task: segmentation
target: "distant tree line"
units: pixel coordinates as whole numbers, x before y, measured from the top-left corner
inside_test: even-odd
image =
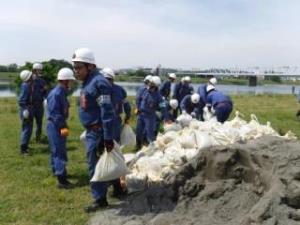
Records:
[[[42,72],[43,78],[47,83],[49,87],[50,88],[54,86],[56,82],[56,80],[57,74],[60,69],[64,67],[67,67],[73,69],[72,64],[67,61],[63,60],[51,59],[52,60],[40,62],[43,64],[43,68]],[[17,65],[17,70],[14,72],[19,72],[26,69],[31,71],[34,62],[26,62],[25,65],[18,67]],[[21,82],[22,82],[18,75],[15,80],[15,83],[17,88],[20,87]]]
[[[15,64],[4,65],[0,65],[0,72],[18,72],[18,65],[14,63]]]

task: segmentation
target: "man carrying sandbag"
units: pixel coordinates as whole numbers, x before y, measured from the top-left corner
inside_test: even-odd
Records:
[[[122,118],[121,116],[123,112],[125,113],[124,124],[129,124],[129,122],[131,115],[131,108],[130,104],[127,100],[127,94],[124,88],[114,83],[115,74],[113,70],[110,68],[105,68],[101,70],[101,72],[107,80],[111,83],[113,92],[112,93],[112,102],[115,113],[114,122],[113,121],[114,131],[114,140],[120,144],[121,135],[122,127]],[[126,191],[122,188],[120,181],[120,179],[117,179],[112,182],[113,186],[113,197],[121,198],[125,196],[126,195]]]
[[[76,80],[75,79],[74,74],[72,70],[68,68],[62,68],[58,73],[57,79],[58,81],[58,85],[52,89],[47,98],[47,131],[51,152],[50,161],[52,170],[58,181],[58,188],[69,189],[74,186],[67,180],[67,174],[66,165],[68,160],[67,158],[66,139],[68,135],[68,128],[66,120],[67,120],[69,113],[69,103],[67,99],[68,90],[70,90],[72,81]]]
[[[112,86],[97,69],[94,55],[91,50],[84,48],[80,48],[75,51],[72,60],[74,64],[74,68],[77,79],[83,81],[80,97],[79,116],[82,124],[86,130],[86,139],[85,141],[89,174],[90,178],[92,178],[94,174],[96,165],[99,158],[97,154],[99,143],[102,142],[107,152],[112,151],[114,147],[113,136],[113,129],[114,109],[111,101],[112,91]],[[87,213],[93,212],[108,205],[106,197],[107,189],[107,183],[103,182],[91,182],[91,190],[94,201],[92,204],[84,209]]]

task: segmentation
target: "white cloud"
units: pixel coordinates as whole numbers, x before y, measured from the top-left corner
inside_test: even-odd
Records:
[[[97,1],[93,0],[83,1],[64,1],[54,0],[42,1],[33,0],[25,1],[10,1],[3,4],[2,11],[0,15],[1,37],[0,50],[0,64],[16,62],[21,63],[27,60],[31,61],[44,60],[52,58],[64,58],[68,60],[77,47],[90,47],[95,53],[99,66],[123,67],[140,65],[149,66],[154,66],[159,63],[165,66],[177,67],[218,67],[239,65],[243,66],[294,65],[298,64],[297,55],[300,50],[299,38],[300,30],[298,26],[300,3],[292,0],[282,1],[239,1],[235,0],[221,1],[180,1],[176,0],[154,1]]]

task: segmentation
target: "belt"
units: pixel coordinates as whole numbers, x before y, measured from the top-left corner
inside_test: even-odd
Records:
[[[101,126],[100,124],[91,124],[93,125],[88,125],[87,124],[86,129],[95,130],[97,130],[102,127]]]
[[[223,106],[231,105],[229,101],[225,101],[217,103],[216,107]]]

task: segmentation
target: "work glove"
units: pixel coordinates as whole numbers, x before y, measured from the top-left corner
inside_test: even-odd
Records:
[[[112,140],[104,140],[104,145],[106,149],[107,152],[111,152],[113,150],[114,146],[114,141]]]
[[[44,108],[48,107],[47,106],[47,99],[44,99],[43,104]]]
[[[171,120],[167,120],[166,119],[165,124],[172,124],[174,122]]]
[[[26,108],[22,113],[24,119],[28,119],[29,117],[29,112]]]
[[[215,110],[214,107],[211,107],[211,113],[214,114],[215,114]]]
[[[69,134],[69,129],[66,127],[60,129],[60,133],[62,137],[67,137]]]
[[[129,124],[130,122],[130,118],[125,118],[124,120],[124,124]]]

